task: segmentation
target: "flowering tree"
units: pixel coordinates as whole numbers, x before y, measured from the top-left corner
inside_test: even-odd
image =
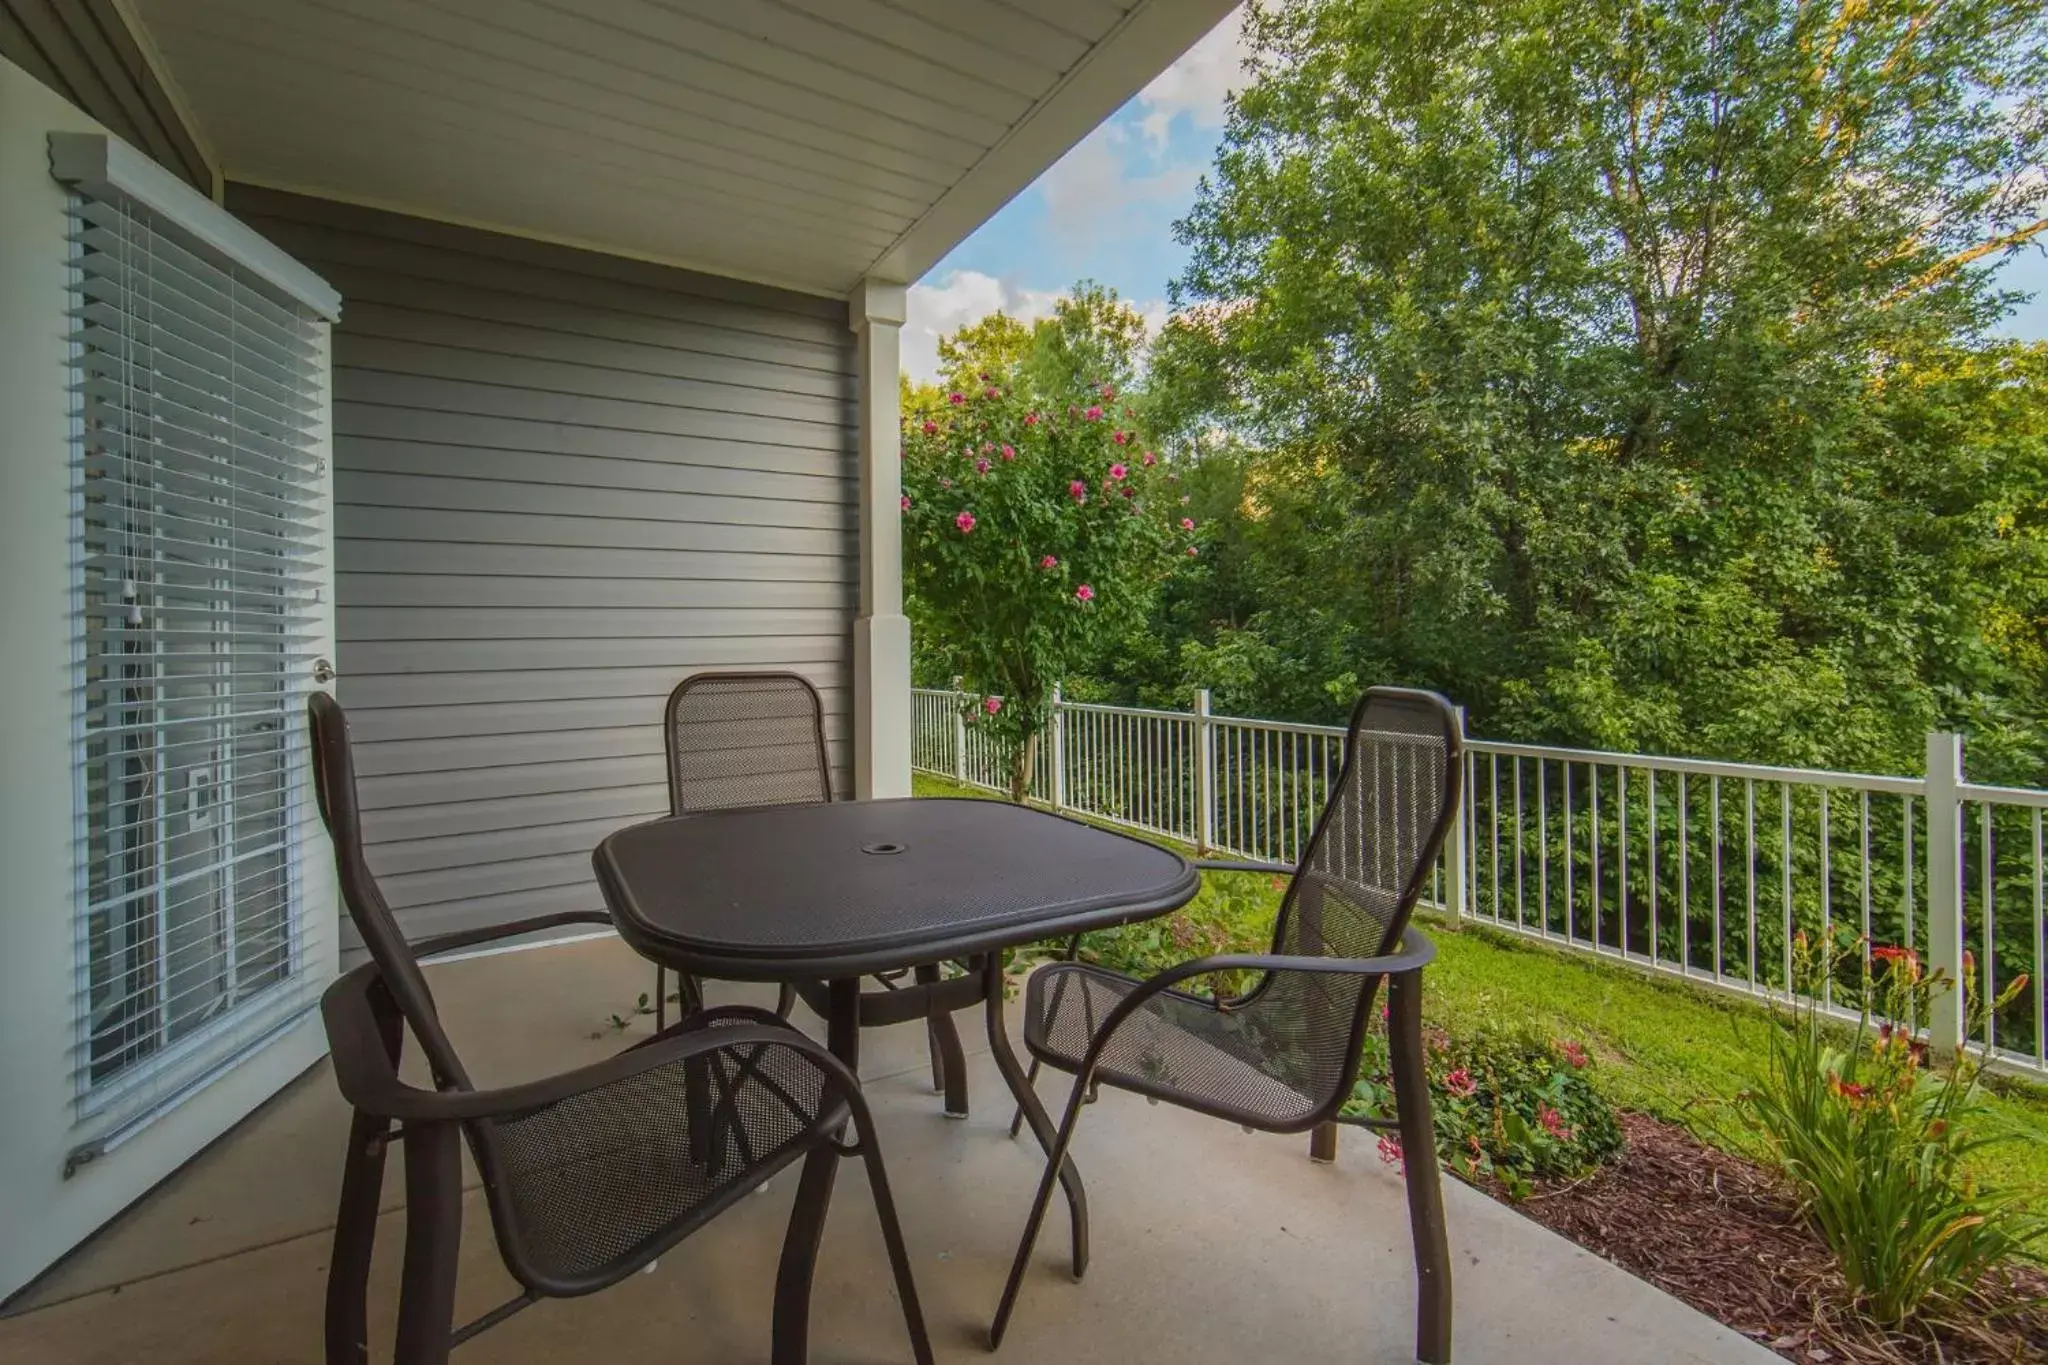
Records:
[[[1063,403],[1037,402],[1011,389],[1012,370],[948,392],[940,412],[905,423],[903,533],[906,565],[924,625],[938,636],[958,673],[981,697],[971,716],[1011,755],[1011,797],[1023,800],[1042,731],[1050,716],[1051,688],[1095,643],[1141,619],[1155,587],[1176,557],[1197,553],[1176,486],[1135,427],[1113,384],[1102,384]]]

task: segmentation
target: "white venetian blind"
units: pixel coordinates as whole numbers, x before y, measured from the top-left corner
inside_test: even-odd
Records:
[[[322,619],[326,323],[318,312],[155,204],[110,183],[73,182],[78,899],[75,1088],[83,1141],[72,1162],[89,1159],[251,1053],[310,1007],[323,983],[309,969],[313,937],[334,932],[303,913],[300,838],[307,818],[304,702]]]

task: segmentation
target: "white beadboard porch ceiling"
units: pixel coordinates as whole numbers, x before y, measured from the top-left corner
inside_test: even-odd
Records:
[[[1235,0],[127,0],[223,177],[837,296],[867,276],[911,282],[1222,18]]]

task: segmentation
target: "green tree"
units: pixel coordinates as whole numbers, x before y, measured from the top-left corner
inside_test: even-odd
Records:
[[[1207,562],[1208,616],[1179,645],[1191,667],[1259,658],[1277,714],[1333,715],[1331,695],[1364,680],[1440,686],[1471,706],[1477,725],[1525,738],[1804,764],[1912,766],[1929,724],[1969,724],[1998,741],[1972,753],[2013,776],[2039,776],[2048,703],[2041,682],[2042,355],[1984,335],[2008,304],[1990,270],[2044,231],[2044,19],[2032,0],[1648,0],[1299,0],[1256,6],[1248,24],[1253,80],[1236,101],[1215,170],[1179,231],[1193,253],[1151,368],[1152,419],[1161,431],[1227,430],[1241,529]]]
[[[1143,445],[1112,383],[1053,395],[1018,386],[1026,363],[1006,373],[988,372],[988,381],[945,394],[946,411],[907,427],[904,448],[904,550],[918,637],[982,698],[970,715],[1011,757],[1011,796],[1023,800],[1035,762],[1037,738],[1050,715],[1052,689],[1106,639],[1144,620],[1158,581],[1189,547],[1154,454]]]

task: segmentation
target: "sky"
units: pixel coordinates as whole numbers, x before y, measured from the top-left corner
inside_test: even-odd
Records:
[[[1184,267],[1188,253],[1172,238],[1171,225],[1191,208],[1198,182],[1211,165],[1224,126],[1227,93],[1241,83],[1242,36],[1235,12],[912,286],[902,340],[904,368],[917,380],[936,377],[938,338],[999,309],[1028,322],[1048,313],[1054,301],[1082,277],[1113,287],[1156,329],[1167,318],[1167,285]],[[2048,254],[2030,249],[2008,260],[2000,282],[2036,295],[2007,320],[2004,331],[2024,339],[2048,339]]]

